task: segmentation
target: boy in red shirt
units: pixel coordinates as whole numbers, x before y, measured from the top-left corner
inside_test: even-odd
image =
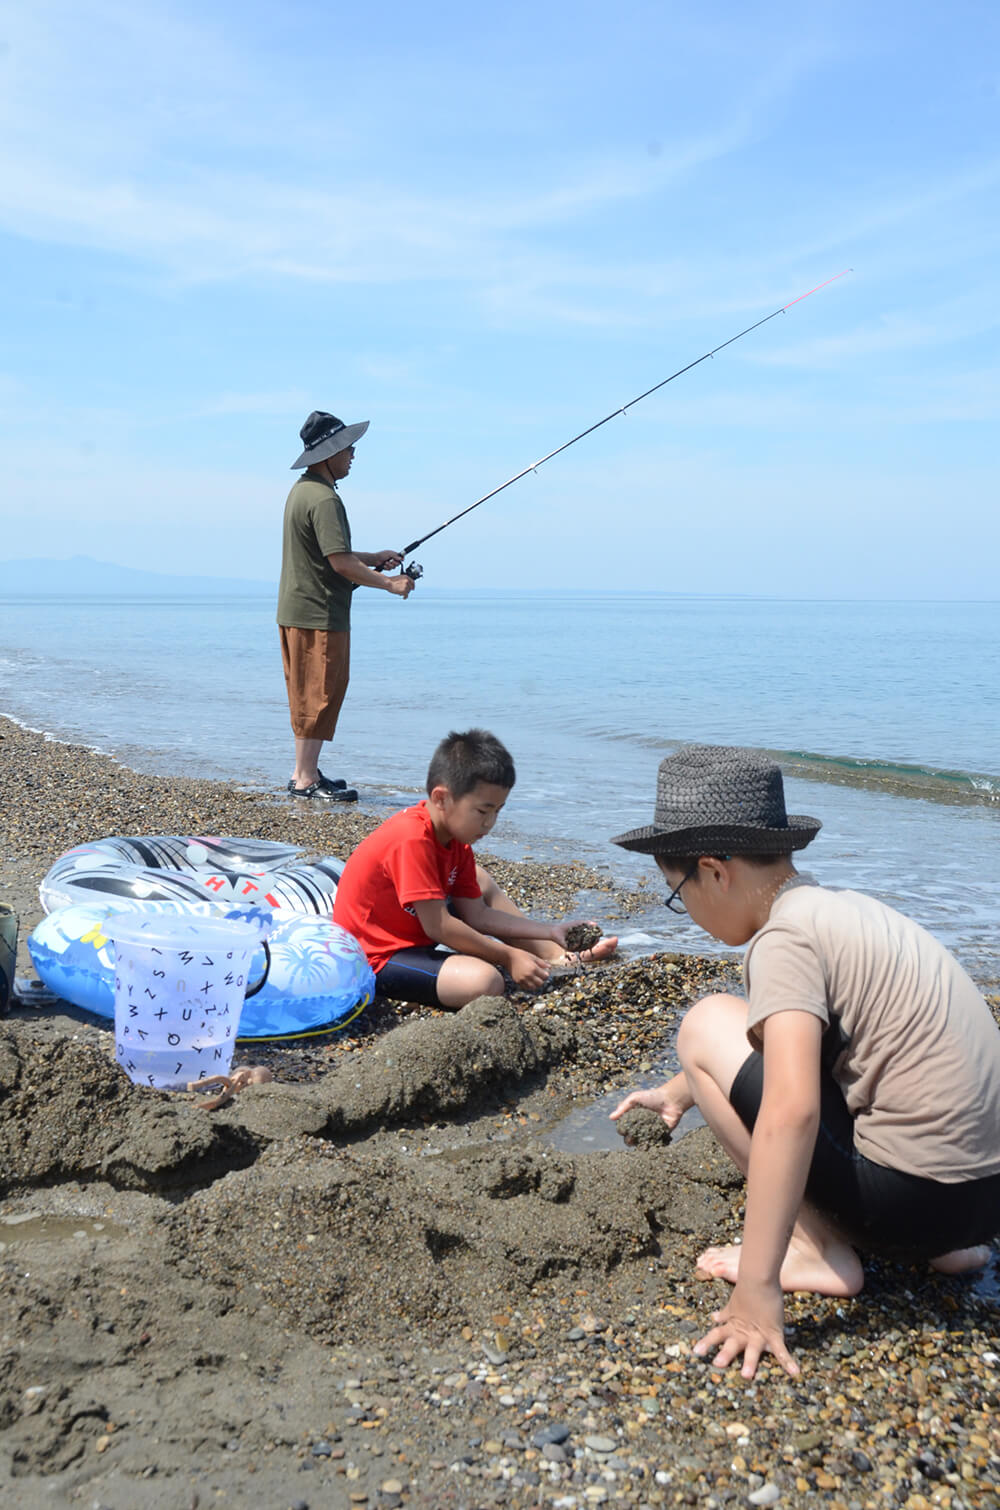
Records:
[[[333,914],[336,923],[358,938],[374,971],[379,992],[385,996],[457,1010],[480,995],[503,996],[507,989],[502,970],[521,988],[539,989],[548,977],[551,964],[566,959],[566,933],[571,923],[551,924],[523,916],[474,860],[471,846],[491,831],[516,779],[512,758],[498,739],[485,730],[449,734],[434,753],[427,776],[427,800],[393,816],[367,837],[349,857],[338,885]],[[600,960],[613,953],[618,940],[602,938],[585,957]]]

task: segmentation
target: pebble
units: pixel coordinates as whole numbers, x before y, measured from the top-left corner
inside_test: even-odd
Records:
[[[753,1491],[747,1496],[749,1503],[756,1506],[768,1506],[777,1503],[781,1496],[781,1490],[774,1483],[766,1483],[759,1488]]]
[[[561,1423],[553,1422],[541,1428],[531,1436],[532,1446],[541,1447],[548,1445],[556,1445],[564,1443],[571,1435],[569,1427]]]
[[[595,1453],[601,1455],[606,1455],[614,1452],[618,1444],[614,1438],[601,1435],[594,1434],[584,1436],[584,1445]]]

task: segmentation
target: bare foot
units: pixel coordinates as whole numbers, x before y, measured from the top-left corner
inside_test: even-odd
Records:
[[[590,948],[583,950],[579,956],[580,961],[584,963],[601,961],[612,957],[618,948],[618,936],[608,936],[600,939]]]
[[[214,1087],[218,1087],[218,1094],[211,1099],[196,1103],[199,1109],[214,1110],[227,1104],[238,1093],[248,1085],[267,1083],[273,1081],[273,1073],[263,1066],[253,1067],[245,1066],[234,1069],[230,1076],[222,1075],[207,1077],[201,1081],[188,1083],[188,1092],[199,1091]]]
[[[930,1260],[931,1269],[944,1274],[959,1274],[980,1269],[986,1266],[992,1258],[993,1250],[989,1245],[980,1245],[962,1249],[952,1250]]]
[[[822,1251],[793,1237],[782,1265],[779,1278],[782,1290],[787,1293],[806,1292],[836,1297],[848,1297],[859,1293],[864,1283],[863,1269],[857,1255],[849,1245],[833,1239]],[[708,1248],[699,1256],[696,1266],[696,1277],[704,1279],[717,1278],[736,1284],[741,1250],[741,1245]]]
[[[618,936],[601,937],[593,946],[579,952],[567,951],[558,963],[566,967],[582,964],[601,962],[612,957],[617,952]]]

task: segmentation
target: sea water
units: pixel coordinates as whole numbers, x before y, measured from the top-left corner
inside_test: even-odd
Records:
[[[415,798],[435,742],[450,729],[480,725],[494,730],[515,754],[519,780],[488,847],[509,856],[583,860],[633,884],[645,879],[652,900],[664,890],[651,860],[609,846],[610,835],[651,820],[657,763],[688,740],[750,745],[772,752],[785,769],[789,811],[820,817],[825,827],[801,863],[825,884],[862,888],[901,908],[940,936],[983,982],[1000,979],[1000,725],[995,687],[1000,654],[1000,603],[774,601],[645,593],[434,590],[422,583],[408,601],[359,591],[353,609],[352,683],[325,770],[359,785],[365,805],[380,815]],[[0,710],[33,728],[110,753],[141,771],[234,778],[253,787],[282,789],[291,771],[291,740],[271,597],[25,597],[0,602]],[[711,948],[693,925],[652,905],[627,932],[635,948]]]

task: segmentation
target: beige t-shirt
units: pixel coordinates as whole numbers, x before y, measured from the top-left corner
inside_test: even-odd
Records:
[[[837,1037],[835,1058],[826,1059],[834,1045],[824,1038],[824,1055],[855,1119],[855,1144],[859,1152],[882,1166],[947,1183],[1000,1174],[1000,1033],[980,992],[955,959],[924,929],[877,900],[851,891],[832,891],[809,883],[792,885],[777,896],[768,921],[749,943],[744,962],[744,978],[749,999],[748,1036],[754,1049],[762,1046],[755,1027],[775,1012],[798,1009],[816,1014]]]

